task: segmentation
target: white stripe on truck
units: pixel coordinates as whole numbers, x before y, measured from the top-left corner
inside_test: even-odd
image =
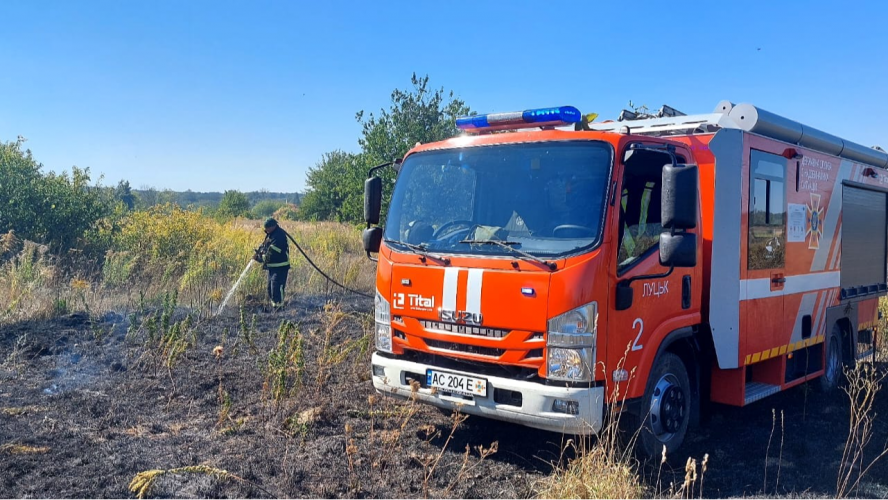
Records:
[[[468,271],[467,294],[467,300],[466,311],[473,314],[481,315],[481,299],[483,279],[483,275],[484,271],[480,269],[471,269]]]
[[[445,268],[444,271],[442,309],[450,311],[457,311],[457,292],[458,286],[459,268]]]

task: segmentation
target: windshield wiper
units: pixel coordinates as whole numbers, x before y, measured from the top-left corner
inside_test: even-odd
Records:
[[[416,254],[419,254],[423,263],[427,258],[438,261],[446,265],[450,265],[450,259],[448,258],[432,254],[428,252],[426,247],[424,244],[418,245],[398,240],[385,239],[385,242],[401,245]]]
[[[512,241],[490,240],[470,240],[462,240],[458,243],[463,243],[473,245],[478,244],[495,245],[508,250],[527,259],[546,266],[549,270],[553,271],[557,269],[557,264],[543,259],[521,250],[514,247],[514,245],[520,245],[520,242]]]

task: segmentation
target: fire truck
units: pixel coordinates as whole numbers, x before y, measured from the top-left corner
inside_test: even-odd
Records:
[[[666,105],[654,114],[625,111],[615,120],[598,123],[569,106],[463,117],[456,121],[463,134],[441,142],[417,145],[402,159],[373,169],[365,183],[365,251],[377,264],[372,382],[378,393],[540,429],[571,434],[596,434],[614,410],[639,424],[641,450],[652,455],[677,449],[708,403],[744,406],[806,382],[823,391],[836,391],[844,368],[875,352],[879,297],[885,296],[888,237],[888,154],[879,148],[862,146],[749,104],[722,101],[711,114],[686,115]],[[382,179],[379,174],[387,166],[398,171],[384,227],[379,227]]]

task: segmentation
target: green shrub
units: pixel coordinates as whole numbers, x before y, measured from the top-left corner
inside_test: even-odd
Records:
[[[41,164],[34,160],[29,151],[22,151],[19,143],[0,143],[0,199],[3,203],[3,208],[0,212],[0,234],[13,231],[21,238],[48,244],[56,250],[65,250],[75,246],[96,222],[112,213],[114,203],[112,197],[103,188],[91,185],[89,169],[73,167],[70,174],[43,173]]]
[[[257,219],[264,219],[272,216],[281,208],[286,205],[286,201],[266,199],[258,202],[252,207],[251,214],[252,218]]]

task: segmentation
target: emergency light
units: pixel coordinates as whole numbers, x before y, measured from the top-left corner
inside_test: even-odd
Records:
[[[459,129],[466,131],[480,131],[569,125],[581,121],[580,111],[572,106],[562,106],[549,108],[534,109],[517,112],[510,112],[462,117],[456,120],[456,124]]]

